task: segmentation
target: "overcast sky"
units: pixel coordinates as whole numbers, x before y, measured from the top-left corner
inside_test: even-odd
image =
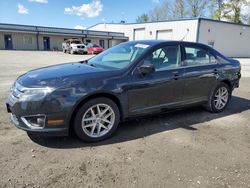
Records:
[[[0,23],[26,24],[30,25],[53,26],[58,27],[75,28],[85,28],[101,22],[120,22],[121,20],[125,20],[128,22],[135,22],[137,16],[147,12],[159,4],[161,0],[0,0]]]

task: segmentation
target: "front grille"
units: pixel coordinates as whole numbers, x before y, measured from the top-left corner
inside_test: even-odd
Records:
[[[84,46],[76,46],[79,48],[84,49],[86,47]]]

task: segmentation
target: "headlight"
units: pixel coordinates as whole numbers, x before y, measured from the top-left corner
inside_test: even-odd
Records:
[[[50,93],[54,90],[51,88],[47,88],[47,87],[45,88],[27,88],[21,92],[20,97],[19,95],[19,100],[22,101],[38,101],[44,98]]]
[[[32,88],[28,88],[23,86],[17,82],[16,81],[12,87],[11,86],[10,93],[12,96],[20,101],[38,101],[42,99],[50,93],[52,93],[55,89],[50,87]]]

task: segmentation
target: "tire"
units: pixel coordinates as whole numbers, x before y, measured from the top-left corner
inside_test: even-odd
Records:
[[[111,100],[107,98],[99,97],[101,98],[96,98],[92,99],[87,102],[80,108],[76,114],[74,121],[74,130],[76,135],[82,140],[86,142],[97,142],[108,138],[114,133],[117,128],[120,121],[120,113],[116,103]],[[107,117],[106,119],[104,118]]]
[[[206,105],[206,109],[211,112],[214,113],[219,113],[223,111],[224,111],[228,104],[230,100],[231,96],[231,91],[228,85],[224,83],[219,83],[219,84],[213,91],[210,95],[209,98],[209,100]],[[220,92],[225,94],[220,96]]]

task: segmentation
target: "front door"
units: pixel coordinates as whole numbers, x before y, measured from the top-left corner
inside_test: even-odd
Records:
[[[183,97],[184,102],[188,103],[192,103],[199,102],[207,100],[210,93],[212,89],[216,84],[217,80],[217,74],[219,70],[219,66],[216,62],[216,58],[207,50],[200,47],[192,46],[184,46],[185,52],[185,72],[183,76],[185,80],[184,94]]]
[[[50,38],[48,37],[43,37],[43,41],[44,49],[45,51],[49,51],[50,49]]]
[[[130,87],[128,91],[129,109],[130,115],[134,115],[156,111],[166,108],[170,108],[175,106],[181,103],[183,91],[184,81],[182,77],[184,70],[181,66],[180,68],[181,56],[180,47],[176,45],[177,46],[167,46],[160,48],[156,50],[145,58],[142,62],[143,65],[151,64],[155,67],[155,72],[150,74],[142,75],[138,73],[134,73],[132,76]]]
[[[5,47],[6,50],[12,50],[13,49],[12,40],[12,36],[10,35],[4,35]]]

